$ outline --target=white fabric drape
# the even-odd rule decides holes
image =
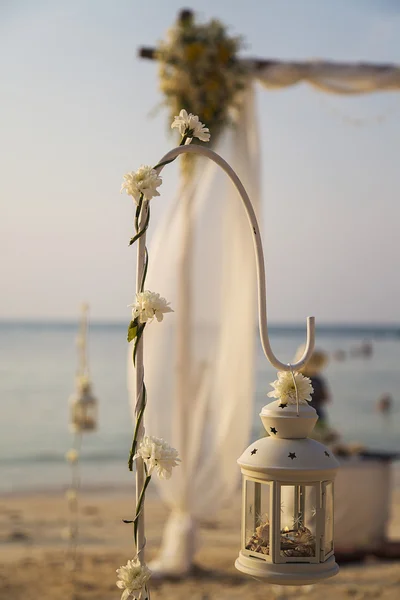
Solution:
[[[301,82],[309,83],[322,91],[344,95],[370,93],[376,91],[400,91],[400,68],[392,65],[385,66],[362,64],[345,64],[316,60],[303,62],[272,62],[261,68],[256,68],[256,64],[251,61],[245,61],[250,70],[256,72],[255,76],[265,88],[277,89],[294,85]]]
[[[184,182],[176,202],[172,204],[149,249],[150,263],[146,287],[159,292],[169,300],[175,311],[160,324],[154,323],[145,329],[145,379],[148,393],[145,426],[148,433],[165,439],[180,451],[183,463],[174,470],[172,480],[156,482],[160,494],[171,510],[158,560],[150,567],[157,572],[182,574],[190,568],[195,550],[196,522],[200,519],[213,518],[217,510],[228,501],[237,489],[240,477],[236,459],[247,444],[252,418],[254,334],[256,322],[256,297],[255,264],[252,237],[240,198],[232,184],[216,165],[202,161],[197,164],[195,181],[187,186]],[[257,210],[260,203],[258,138],[255,124],[253,88],[248,88],[236,125],[224,132],[216,149],[227,159],[241,178]],[[130,367],[131,397],[135,399],[133,371]]]

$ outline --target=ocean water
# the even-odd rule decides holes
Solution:
[[[0,493],[68,486],[69,472],[64,457],[71,441],[71,434],[68,428],[68,398],[73,391],[76,362],[76,324],[0,323]],[[325,371],[333,402],[328,406],[330,423],[343,437],[345,441],[359,442],[371,449],[400,452],[400,327],[322,327],[317,328],[317,346],[331,353],[341,349],[347,353],[344,361],[331,360]],[[90,328],[90,364],[95,394],[99,400],[99,431],[85,435],[81,461],[82,479],[87,485],[106,486],[132,484],[132,476],[126,468],[126,458],[131,439],[132,426],[126,384],[126,324],[92,324]],[[261,407],[268,401],[269,382],[276,378],[276,372],[265,359],[259,346],[257,350],[256,386],[252,438],[260,437],[262,428],[258,415]],[[291,361],[297,348],[304,340],[303,327],[271,327],[271,341],[274,351],[282,360]],[[373,355],[367,359],[351,357],[349,351],[366,339],[373,343]],[[389,416],[376,412],[376,400],[383,392],[393,396],[393,407]]]

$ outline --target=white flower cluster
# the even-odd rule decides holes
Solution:
[[[141,442],[138,451],[138,455],[144,460],[149,476],[155,469],[161,479],[169,479],[172,474],[172,468],[176,466],[181,462],[178,456],[178,451],[172,447],[162,439],[151,436],[144,436]]]
[[[162,179],[155,170],[151,166],[143,165],[135,172],[130,172],[124,175],[124,182],[121,188],[121,192],[125,190],[128,195],[132,196],[138,205],[142,193],[145,199],[146,200],[150,200],[154,197],[160,195],[157,189],[162,183]]]
[[[126,600],[130,597],[140,600],[142,596],[144,587],[151,576],[151,572],[146,565],[141,565],[139,561],[137,559],[133,560],[129,560],[125,566],[121,566],[117,571],[118,578],[116,586],[124,591],[121,596],[121,600]]]
[[[176,115],[170,128],[177,128],[182,136],[187,135],[190,139],[195,137],[204,142],[208,142],[210,139],[210,135],[209,130],[204,124],[199,121],[199,117],[194,115],[191,113],[188,114],[186,110],[182,109],[177,117]]]
[[[270,397],[279,399],[282,405],[291,404],[297,404],[296,386],[297,389],[299,404],[307,404],[307,401],[311,401],[311,395],[314,391],[310,379],[297,372],[292,374],[289,370],[284,372],[278,372],[278,379],[269,385],[275,389],[267,394]],[[293,379],[295,379],[296,385],[295,384]]]
[[[165,298],[161,297],[160,294],[152,292],[147,290],[147,291],[136,293],[136,303],[129,305],[132,309],[132,316],[133,320],[138,319],[140,323],[145,323],[154,319],[154,317],[160,322],[162,321],[165,313],[173,312]]]

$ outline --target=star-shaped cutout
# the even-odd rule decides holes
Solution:
[[[325,456],[330,457],[330,455],[327,451],[323,452],[325,453]]]
[[[276,435],[277,433],[277,431],[275,427],[270,427],[270,432]]]
[[[293,460],[293,459],[297,458],[295,453],[290,452],[288,455],[289,458]]]
[[[257,449],[256,448],[251,451],[251,455],[255,455],[257,453]]]
[[[288,405],[286,404],[281,404],[283,403],[279,404],[279,407],[283,409],[284,408]]]

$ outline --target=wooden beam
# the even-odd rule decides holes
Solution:
[[[325,62],[329,62],[333,65],[353,67],[365,67],[369,69],[373,68],[377,72],[383,73],[387,70],[391,70],[394,68],[400,68],[400,66],[393,64],[379,64],[359,62],[360,63],[341,63],[333,61],[323,61]],[[290,64],[290,61],[272,59],[246,58],[246,62],[249,62],[252,66],[254,71],[285,64]],[[147,59],[154,60],[156,59],[156,49],[149,47],[141,47],[138,51],[138,57]],[[307,64],[308,61],[302,61],[301,64]],[[301,61],[294,61],[295,64]]]

